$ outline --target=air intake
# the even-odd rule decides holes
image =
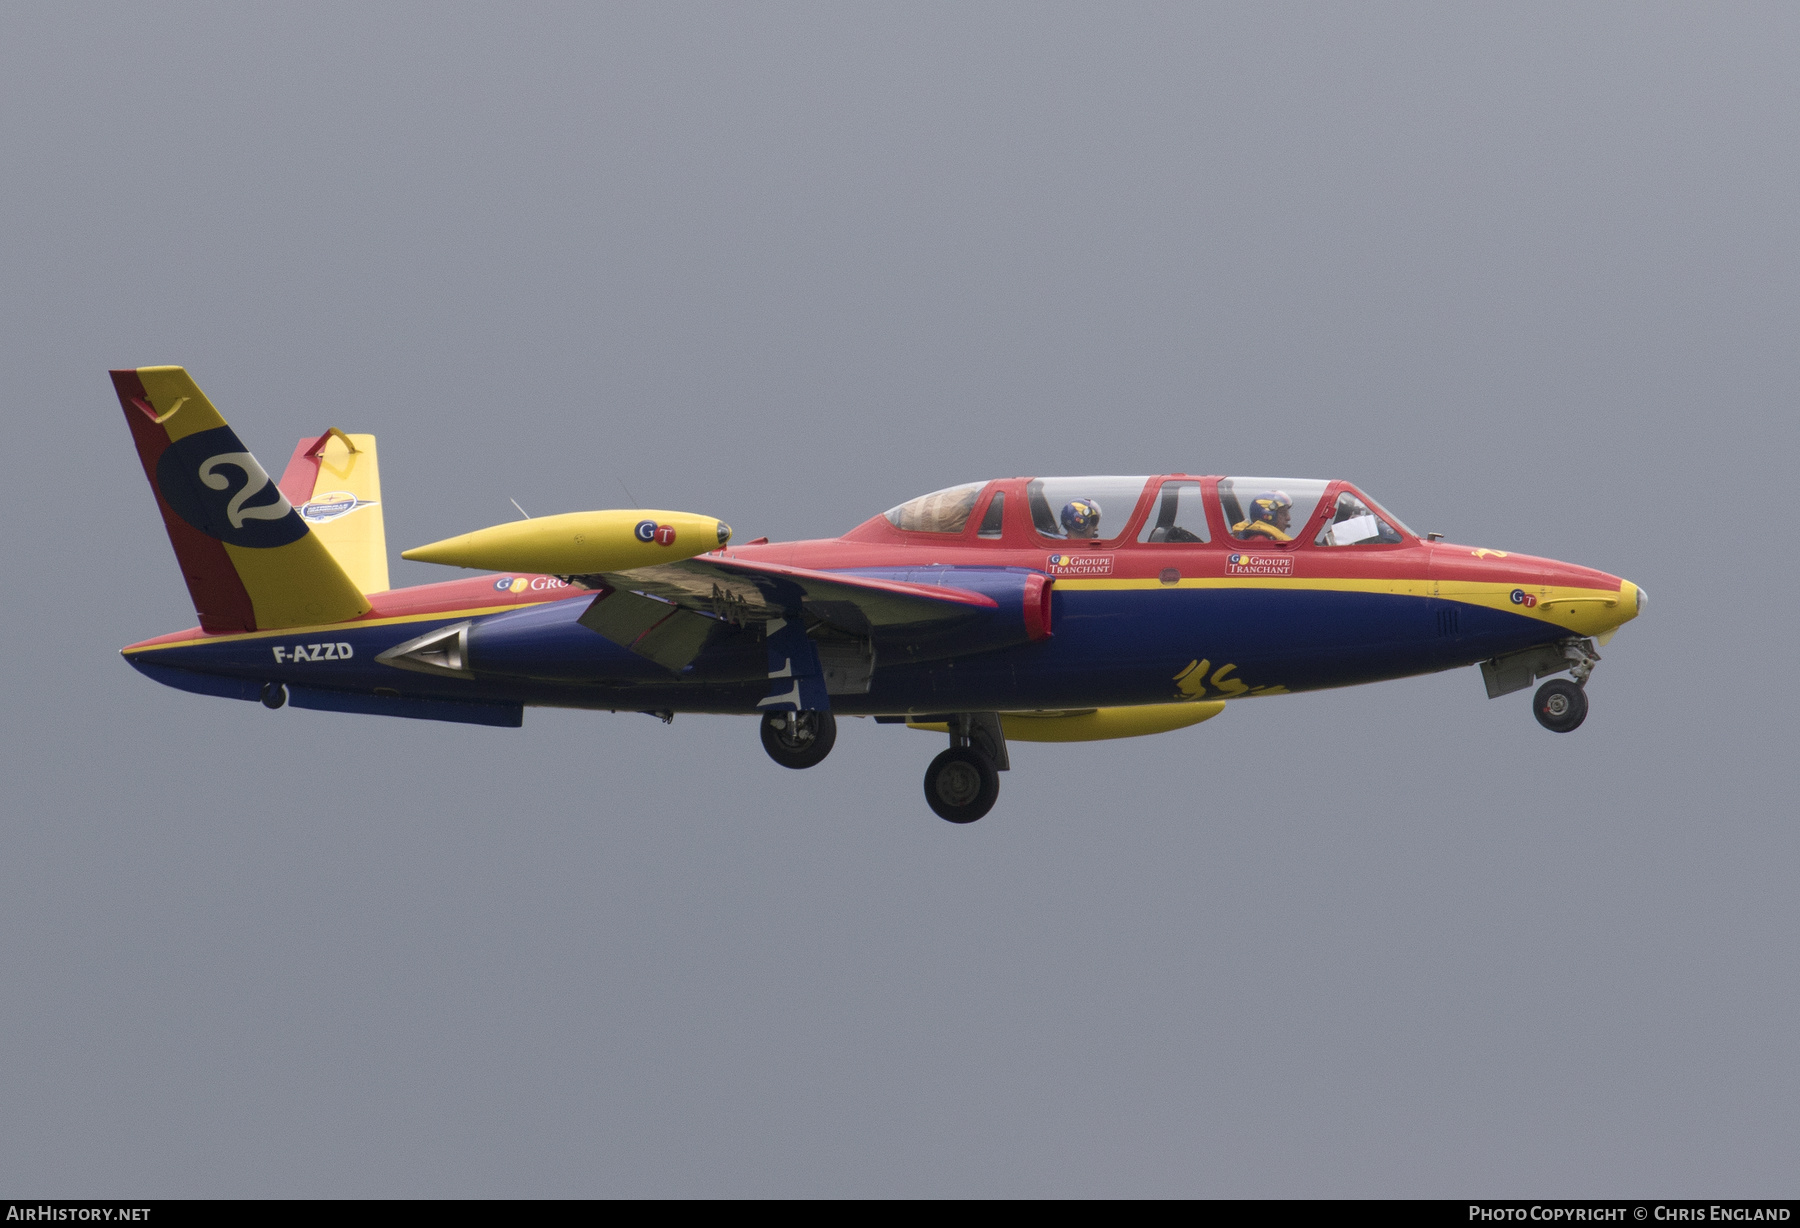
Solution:
[[[441,628],[402,643],[378,655],[376,659],[379,663],[407,670],[472,680],[474,675],[469,666],[469,640],[470,622],[464,622]]]

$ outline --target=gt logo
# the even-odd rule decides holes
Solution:
[[[347,643],[328,643],[297,644],[290,647],[272,646],[273,657],[277,663],[298,662],[313,662],[351,659],[354,655],[353,647]]]
[[[1538,598],[1534,595],[1526,593],[1521,589],[1515,588],[1510,594],[1510,599],[1513,604],[1522,605],[1528,608],[1533,607],[1537,604]]]
[[[647,544],[653,541],[662,546],[672,545],[676,538],[676,530],[671,525],[659,525],[654,521],[646,519],[636,525],[634,531],[636,539]]]

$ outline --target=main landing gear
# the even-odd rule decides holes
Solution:
[[[924,789],[926,798],[933,811],[947,821],[959,824],[971,823],[983,817],[992,807],[997,799],[999,784],[998,772],[986,756],[971,748],[951,748],[940,753],[930,764],[925,775]]]
[[[835,717],[829,712],[802,711],[765,713],[762,718],[760,732],[762,743],[772,760],[781,766],[792,769],[805,769],[816,765],[825,759],[835,743],[836,731]]]
[[[954,713],[943,717],[921,718],[933,723],[942,719],[949,731],[950,747],[934,758],[925,773],[924,788],[927,803],[937,815],[952,823],[967,824],[982,818],[993,808],[999,792],[999,772],[1010,768],[1003,728],[998,713]],[[835,716],[826,711],[766,712],[761,719],[760,738],[767,753],[774,762],[789,769],[807,769],[825,760],[836,740]]]
[[[997,713],[959,713],[946,717],[951,746],[932,760],[925,775],[924,790],[928,806],[943,819],[956,824],[972,823],[989,812],[997,799],[999,787],[998,772],[1010,768],[1003,728]]]
[[[284,684],[277,682],[265,682],[261,689],[260,698],[264,706],[272,710],[279,709],[284,706],[288,698],[287,691]]]

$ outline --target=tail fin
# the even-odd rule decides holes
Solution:
[[[347,434],[333,427],[316,439],[301,439],[280,482],[280,488],[355,585],[364,595],[389,589],[388,562],[375,436],[367,434]]]
[[[342,622],[371,608],[349,577],[182,367],[147,367],[110,373],[203,628],[214,633]]]

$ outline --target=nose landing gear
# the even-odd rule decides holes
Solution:
[[[804,769],[817,765],[829,754],[835,742],[836,730],[835,719],[831,712],[817,711],[764,713],[760,731],[762,744],[772,760],[781,766],[792,769]]]
[[[1556,644],[1539,646],[1507,654],[1481,663],[1482,674],[1490,699],[1527,688],[1535,679],[1567,671],[1570,678],[1549,680],[1534,694],[1533,715],[1544,728],[1560,733],[1571,732],[1582,724],[1589,708],[1584,685],[1601,658],[1592,640],[1571,638]]]
[[[1569,732],[1580,726],[1587,715],[1588,703],[1584,687],[1576,682],[1565,679],[1552,679],[1539,688],[1533,700],[1533,714],[1544,728],[1558,733]]]
[[[277,682],[265,682],[261,689],[261,701],[265,707],[274,710],[281,708],[287,701],[288,695],[284,684]]]
[[[1533,702],[1534,716],[1543,727],[1557,733],[1571,732],[1582,724],[1588,712],[1588,702],[1585,690],[1586,682],[1601,658],[1590,640],[1570,640],[1561,645],[1564,659],[1573,663],[1567,668],[1571,679],[1552,679],[1537,690]]]

